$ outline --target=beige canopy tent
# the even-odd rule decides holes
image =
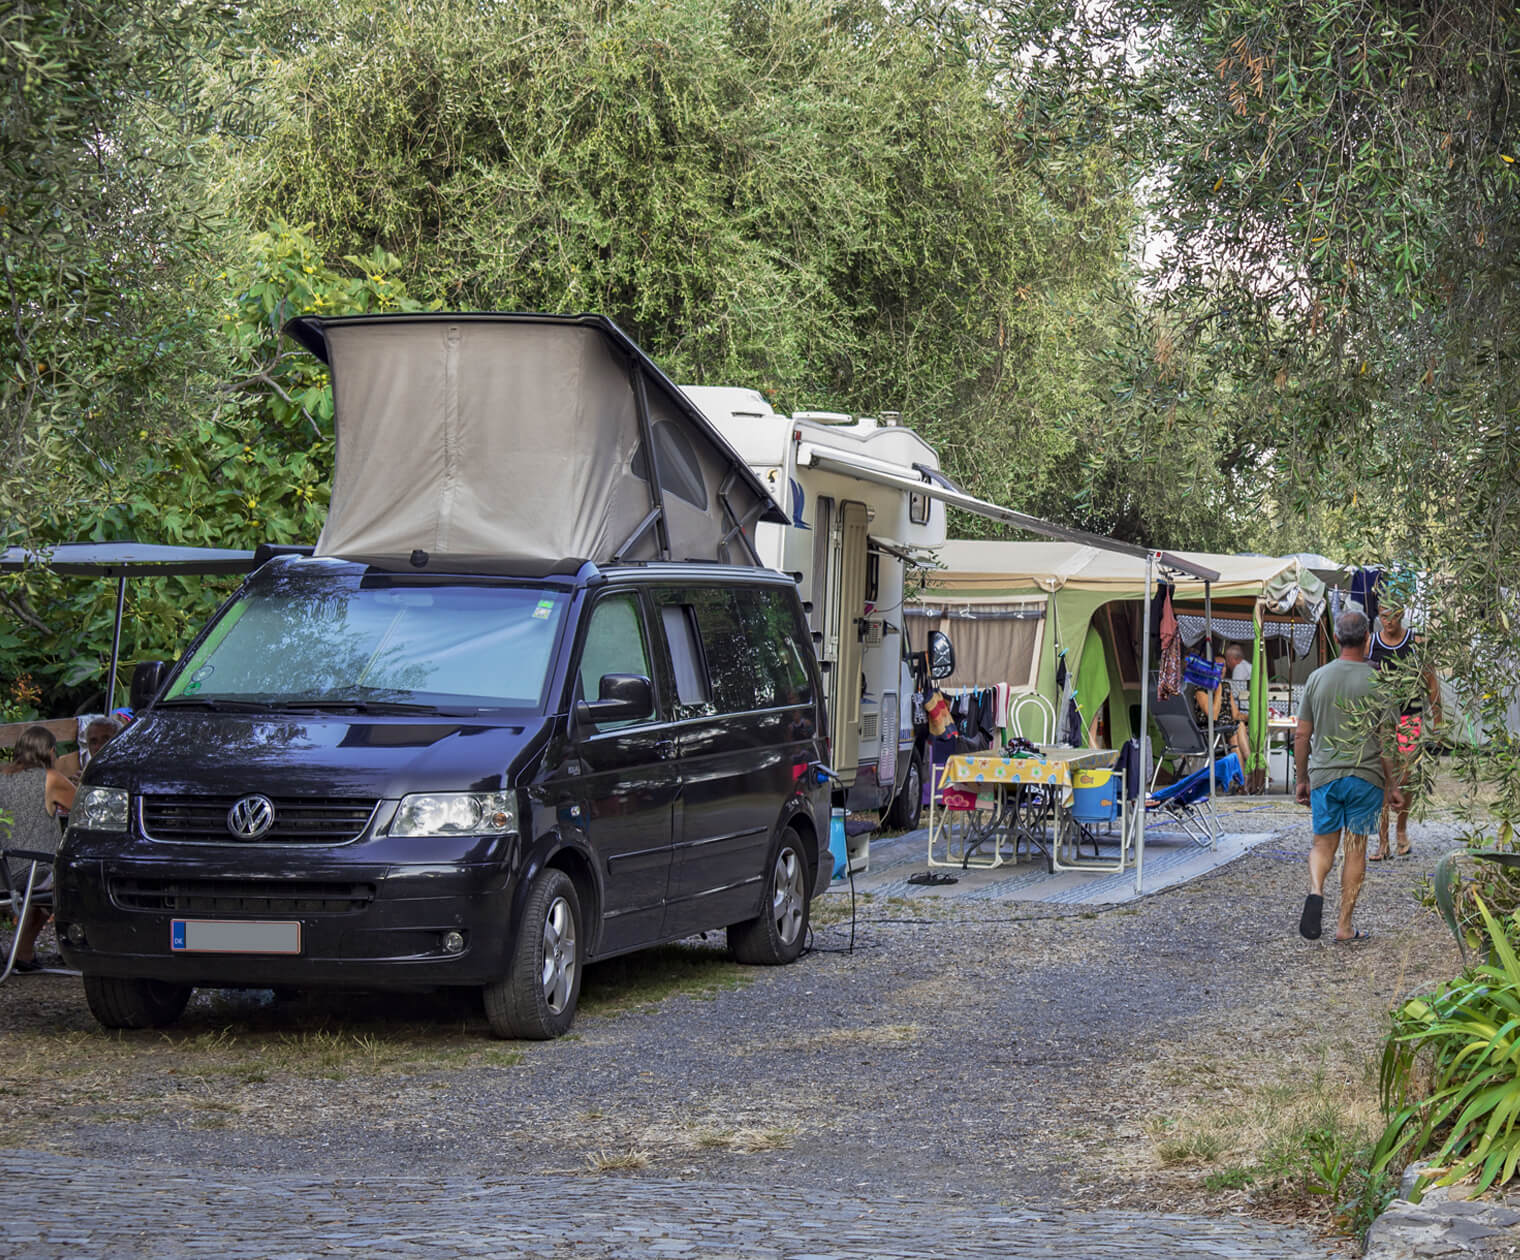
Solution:
[[[940,569],[926,572],[924,585],[904,611],[929,629],[945,629],[956,645],[957,671],[945,683],[968,685],[1000,681],[1056,699],[1056,675],[1063,661],[1069,676],[1077,681],[1076,698],[1085,723],[1091,724],[1099,704],[1123,694],[1129,703],[1109,705],[1109,736],[1115,745],[1136,733],[1131,710],[1139,705],[1147,563],[1127,554],[1069,543],[950,540],[939,550]],[[1216,572],[1216,581],[1192,576],[1180,565],[1169,572],[1163,563],[1157,573],[1173,582],[1173,600],[1183,611],[1184,639],[1203,640],[1203,615],[1189,623],[1189,605],[1211,614],[1212,631],[1251,645],[1259,620],[1263,634],[1290,633],[1298,646],[1311,639],[1324,607],[1324,582],[1301,558],[1178,552],[1172,555],[1188,567]]]

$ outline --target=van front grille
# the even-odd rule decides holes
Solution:
[[[201,843],[284,843],[337,844],[351,841],[364,832],[377,806],[376,800],[368,798],[312,798],[286,797],[270,798],[273,808],[273,823],[268,831],[252,840],[231,832],[228,823],[229,811],[243,796],[183,796],[148,794],[140,797],[143,836],[154,841]]]
[[[123,909],[192,914],[268,916],[293,916],[348,913],[366,908],[374,901],[375,889],[372,884],[324,881],[114,877],[110,882],[110,896]]]

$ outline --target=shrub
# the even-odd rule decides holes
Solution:
[[[1520,1078],[1520,967],[1506,926],[1514,929],[1520,916],[1497,917],[1479,896],[1474,898],[1489,950],[1488,960],[1446,983],[1432,996],[1409,999],[1393,1015],[1394,1026],[1383,1055],[1380,1077],[1381,1100],[1391,1119],[1373,1155],[1373,1174],[1380,1174],[1393,1163],[1430,1155],[1435,1166],[1425,1175],[1439,1185],[1450,1185],[1476,1172],[1478,1191],[1511,1178],[1520,1162]],[[1421,1066],[1428,1064],[1428,1089],[1419,1091]]]

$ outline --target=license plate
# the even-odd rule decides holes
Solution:
[[[295,955],[301,953],[301,925],[298,921],[192,920],[171,920],[171,951],[176,952],[275,954]]]

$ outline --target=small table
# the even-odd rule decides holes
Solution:
[[[1041,746],[1040,755],[1006,757],[994,754],[953,755],[945,764],[932,798],[927,858],[929,867],[999,867],[1007,861],[1017,861],[1020,843],[1041,850],[1052,873],[1056,866],[1054,853],[1062,834],[1062,805],[1070,797],[1074,770],[1086,767],[1111,764],[1118,754],[1114,750]],[[992,789],[992,802],[989,810],[935,810],[940,791],[949,785]],[[967,819],[966,833],[957,839],[948,827],[954,814],[985,816]],[[1047,840],[1046,827],[1053,822],[1054,844]],[[1012,843],[1012,857],[1004,858],[1004,842]],[[976,854],[990,843],[991,855],[977,858]],[[941,842],[944,858],[935,857],[936,842]]]

